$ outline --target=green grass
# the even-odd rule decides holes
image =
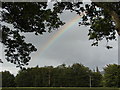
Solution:
[[[116,88],[110,88],[104,87],[106,88],[100,87],[96,87],[92,88],[86,87],[9,87],[7,88],[2,88],[2,90],[120,90],[120,89]]]

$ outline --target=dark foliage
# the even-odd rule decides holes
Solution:
[[[6,71],[2,72],[2,87],[15,87],[15,80],[14,82],[15,78],[13,74],[12,75],[9,71]]]
[[[92,72],[89,68],[84,66],[81,64],[76,63],[71,66],[66,67],[65,64],[63,64],[54,68],[55,67],[50,66],[46,67],[43,67],[39,68],[39,67],[24,69],[20,70],[16,77],[15,81],[17,85],[17,86],[22,87],[89,87],[90,79],[90,75],[92,78],[92,87],[100,86],[102,78],[102,75],[100,73],[96,72]],[[94,84],[95,83],[97,84]]]
[[[30,56],[31,52],[38,50],[30,43],[25,42],[24,38],[26,38],[24,36],[19,33],[26,33],[28,32],[35,33],[35,35],[43,34],[43,33],[47,31],[50,32],[57,29],[65,23],[61,21],[59,17],[60,14],[67,10],[72,12],[76,12],[76,14],[84,16],[82,17],[82,21],[79,22],[79,25],[91,26],[90,27],[88,35],[90,40],[93,40],[92,46],[98,46],[99,41],[106,39],[107,42],[111,40],[116,40],[116,31],[120,36],[120,2],[113,2],[115,3],[108,2],[110,3],[102,2],[93,2],[90,4],[85,4],[85,6],[84,7],[82,2],[55,2],[52,9],[47,8],[47,2],[24,2],[20,3],[16,2],[2,2],[2,22],[8,23],[5,25],[2,25],[1,23],[2,28],[2,32],[3,36],[2,42],[5,46],[5,50],[6,60],[17,65],[17,67],[21,67],[21,69],[24,65],[28,65],[29,59],[30,61]],[[8,25],[7,24],[11,24],[13,25],[13,28],[9,28]],[[109,49],[112,48],[112,47],[108,45],[105,47]]]

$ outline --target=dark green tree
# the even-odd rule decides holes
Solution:
[[[54,4],[55,5],[54,10],[60,13],[61,13],[65,10],[71,10],[69,11],[75,12],[80,15],[82,15],[82,20],[83,21],[79,22],[79,25],[91,26],[90,27],[88,35],[90,40],[93,40],[93,42],[92,46],[98,46],[98,42],[104,39],[105,39],[108,41],[106,42],[117,39],[115,35],[117,30],[119,36],[120,34],[120,10],[117,9],[120,8],[120,2],[93,2],[90,4],[85,4],[85,8],[82,4],[84,3],[80,2],[75,3],[73,2],[59,2]],[[106,46],[108,49],[113,48],[111,46],[107,45]]]
[[[99,87],[103,86],[102,83],[102,79],[103,81],[102,77],[103,78],[100,72],[92,72],[91,79],[91,83],[92,81],[91,86],[94,87]]]
[[[15,78],[13,74],[12,75],[9,71],[6,71],[2,72],[2,87],[15,87],[15,80],[14,82]]]
[[[106,65],[108,66],[104,68],[105,74],[104,73],[105,86],[110,87],[120,87],[120,80],[119,82],[120,78],[120,65],[114,64],[108,64],[110,65]]]
[[[96,74],[89,69],[89,68],[84,66],[84,65],[76,63],[71,66],[65,66],[65,64],[60,65],[56,67],[49,66],[43,67],[37,67],[24,69],[20,70],[15,79],[15,81],[17,85],[17,86],[24,87],[89,87],[90,80],[89,76],[91,75],[94,80],[96,83],[97,84],[91,86],[101,86],[99,85],[101,80],[100,78],[99,80],[100,76],[101,75],[97,74],[99,72],[96,72]]]
[[[89,77],[91,73],[91,69],[90,71],[89,68],[84,66],[84,65],[77,63],[75,64],[73,64],[71,68],[72,68],[72,76],[74,76],[73,79],[73,85],[76,87],[80,87],[78,86],[84,87],[88,87],[89,85]]]
[[[15,79],[16,85],[16,86],[21,87],[32,87],[33,83],[33,78],[32,74],[35,74],[30,72],[32,70],[29,68],[27,69],[23,69],[19,71]]]
[[[91,86],[94,87],[102,87],[103,85],[103,77],[98,67],[97,66],[95,71],[94,69],[91,75]]]
[[[118,77],[118,87],[120,87],[120,65],[118,65],[118,75],[117,73]]]
[[[31,43],[24,42],[26,41],[24,39],[25,37],[19,33],[25,32],[23,33],[31,32],[36,34],[34,35],[42,34],[47,31],[47,27],[49,29],[49,33],[51,29],[55,29],[60,27],[60,25],[63,25],[62,21],[59,19],[57,14],[53,12],[49,9],[47,9],[47,5],[46,1],[45,3],[11,3],[3,2],[2,4],[2,8],[6,10],[5,12],[3,9],[2,14],[2,21],[6,23],[14,25],[12,29],[10,28],[6,25],[2,25],[2,43],[5,45],[6,49],[5,48],[6,56],[7,56],[6,59],[7,61],[15,64],[19,67],[21,67],[28,64],[28,63],[30,59],[30,53],[37,50]],[[32,11],[31,8],[28,7],[32,7]]]

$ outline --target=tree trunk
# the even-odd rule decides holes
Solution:
[[[116,25],[116,29],[118,33],[119,37],[120,35],[120,19],[118,15],[115,11],[111,11],[111,16]]]

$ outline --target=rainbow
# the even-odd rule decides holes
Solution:
[[[69,30],[71,30],[69,29],[75,25],[75,24],[79,22],[82,16],[78,15],[72,19],[58,30],[58,32],[53,35],[44,46],[45,47],[43,47],[39,49],[37,49],[41,51],[37,54],[39,55],[40,55],[40,56],[50,48],[54,43],[55,42],[66,32]],[[35,56],[36,56],[36,55],[35,54]]]

